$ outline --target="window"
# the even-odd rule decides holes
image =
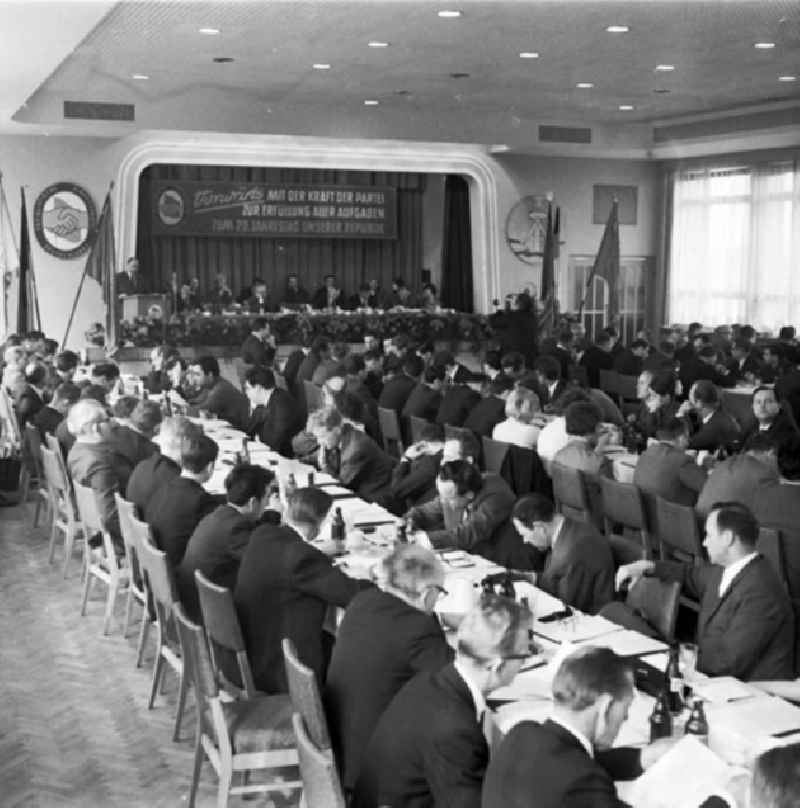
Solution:
[[[737,322],[750,323],[760,330],[774,331],[782,325],[800,322],[800,182],[800,172],[791,162],[764,166],[745,166],[720,169],[695,169],[678,172],[675,179],[669,290],[669,321],[685,323],[697,320],[708,325]]]

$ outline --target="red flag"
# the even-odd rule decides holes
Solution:
[[[605,279],[608,289],[607,325],[613,325],[619,316],[619,296],[618,285],[620,258],[618,218],[618,201],[614,199],[612,206],[592,269],[587,279],[585,297],[591,286],[596,275]]]
[[[543,255],[540,298],[542,302],[542,308],[539,319],[539,335],[549,335],[555,330],[558,314],[558,303],[555,296],[555,259],[559,250],[558,233],[560,217],[560,209],[556,208],[554,215],[552,202],[548,201],[547,222]]]
[[[21,332],[30,332],[41,328],[38,299],[33,271],[31,248],[24,188],[21,188],[20,250],[19,280],[17,314],[17,330]]]

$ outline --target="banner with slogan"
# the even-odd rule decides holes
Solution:
[[[313,185],[183,181],[155,181],[153,185],[153,235],[225,237],[309,238],[362,238],[397,239],[396,188],[380,186]]]

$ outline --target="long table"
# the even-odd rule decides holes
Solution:
[[[673,751],[675,760],[666,758],[632,783],[618,784],[621,795],[637,808],[669,808],[680,803],[692,789],[721,792],[732,805],[743,808],[747,768],[757,754],[774,745],[800,740],[800,708],[730,677],[709,678],[697,672],[690,682],[695,694],[704,699],[710,731],[707,747],[697,748],[692,740]],[[635,668],[663,671],[667,667],[667,645],[598,617],[575,612],[571,617],[556,622],[542,622],[541,618],[564,609],[562,602],[525,581],[514,582],[516,599],[526,598],[534,614],[533,630],[540,652],[526,661],[515,681],[487,697],[494,713],[486,735],[495,741],[522,719],[545,720],[552,707],[550,684],[560,660],[573,648],[585,644],[606,646],[631,659]],[[375,579],[380,562],[393,549],[398,519],[385,509],[359,499],[329,475],[297,461],[286,459],[256,440],[246,443],[252,462],[272,470],[283,483],[291,472],[299,486],[308,485],[308,473],[314,473],[313,483],[332,493],[348,527],[345,554],[331,544],[327,525],[315,544],[333,556],[333,562],[349,575]],[[488,575],[504,569],[481,557],[455,550],[439,553],[446,571],[445,584],[448,594],[436,605],[444,626],[452,630],[480,596],[480,582]],[[221,420],[194,419],[221,446],[216,468],[206,487],[211,493],[219,493],[246,436]],[[616,745],[645,745],[649,739],[649,718],[654,698],[638,690]],[[679,735],[687,714],[675,718],[674,725]]]

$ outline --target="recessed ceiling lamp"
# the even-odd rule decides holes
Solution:
[[[149,80],[150,77],[147,75],[139,73],[136,73],[132,74],[132,79],[137,80],[143,81],[145,80]]]
[[[220,64],[230,63],[234,62],[234,57],[227,57],[223,56],[221,57],[213,57],[213,62]]]
[[[655,71],[660,72],[671,72],[675,70],[675,66],[671,64],[659,64],[655,67]]]
[[[363,102],[365,106],[375,106],[379,105],[379,101],[374,99],[367,99]]]
[[[754,48],[763,50],[767,50],[775,48],[775,42],[770,42],[764,41],[762,42],[758,42],[754,43]]]
[[[466,72],[452,72],[449,76],[453,79],[460,79],[469,78],[470,74]]]
[[[579,82],[576,84],[576,88],[581,89],[590,89],[594,87],[594,84],[590,82]]]
[[[666,88],[657,88],[652,91],[656,94],[668,94],[672,91]]]
[[[524,51],[519,53],[519,58],[524,59],[539,59],[539,52]]]
[[[388,47],[390,43],[382,41],[376,41],[371,41],[368,43],[368,47],[373,48],[384,48]]]
[[[783,82],[793,82],[797,80],[797,76],[793,75],[783,75],[778,77],[778,81]]]
[[[621,104],[623,105],[619,105],[618,109],[621,111],[631,111],[635,110],[633,105],[625,104]]]
[[[448,19],[458,18],[462,16],[462,12],[459,10],[449,10],[445,9],[437,12],[437,15],[441,18],[450,18]]]
[[[197,30],[199,33],[205,35],[217,35],[220,33],[220,29],[212,27],[203,27]]]
[[[610,33],[626,33],[630,31],[629,26],[625,25],[617,24],[607,26],[606,31]]]
[[[327,70],[331,68],[331,65],[328,63],[314,63],[313,65],[312,63],[312,68],[316,70]]]

